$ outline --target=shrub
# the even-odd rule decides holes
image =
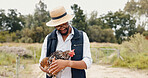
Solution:
[[[148,40],[145,39],[144,36],[138,33],[136,34],[129,38],[131,39],[128,41],[123,42],[123,45],[122,43],[120,51],[121,56],[125,59],[124,60],[118,59],[114,59],[113,64],[113,66],[117,66],[118,68],[118,66],[123,67],[135,68],[140,69],[147,69],[148,67],[148,47],[147,49],[148,44]]]
[[[113,33],[113,30],[109,29],[100,29],[102,28],[96,25],[92,26],[89,26],[88,28],[88,32],[87,30],[89,38],[91,42],[108,42],[115,43],[116,41],[115,37]]]
[[[128,41],[123,42],[122,47],[126,49],[128,53],[129,52],[135,52],[133,53],[139,52],[137,53],[143,52],[147,52],[148,50],[147,45],[148,47],[148,40],[146,40],[144,36],[138,33],[130,37],[130,40]]]
[[[24,43],[32,43],[33,41],[31,38],[27,37],[22,37],[19,41],[19,42]]]
[[[7,40],[6,35],[9,35],[9,32],[7,31],[1,31],[0,34],[0,42],[6,42],[6,38]]]

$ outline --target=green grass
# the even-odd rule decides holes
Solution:
[[[19,71],[21,73],[27,72],[28,71],[26,70],[31,68],[27,67],[27,65],[34,64],[34,63],[38,63],[40,58],[41,52],[41,44],[36,43],[32,44],[20,43],[0,43],[0,46],[5,46],[14,47],[18,47],[27,48],[25,49],[30,50],[31,53],[28,53],[22,56],[20,56],[19,65],[20,66]],[[4,52],[0,52],[0,76],[8,78],[14,78],[16,74],[16,57],[17,57],[16,53]],[[35,60],[34,56],[34,51],[36,55],[35,57],[37,58]],[[22,67],[23,66],[26,68],[22,69]],[[29,72],[31,72],[30,70]]]
[[[148,69],[148,40],[146,40],[144,36],[139,34],[135,34],[134,36],[129,39],[131,40],[122,43],[120,49],[121,53],[120,51],[120,54],[123,58],[125,60],[117,59],[119,58],[114,58],[110,59],[113,61],[111,61],[113,65],[113,66],[118,67],[126,67],[136,69]]]
[[[148,69],[148,40],[144,39],[146,38],[142,36],[144,35],[136,34],[134,36],[130,37],[130,40],[128,41],[123,42],[121,45],[104,44],[104,42],[101,46],[101,43],[93,43],[92,48],[91,46],[91,51],[93,62],[94,63],[98,63],[98,60],[100,65],[101,64],[109,64],[113,66],[114,67],[124,67],[134,69]],[[122,59],[117,57],[117,52],[115,52],[112,50],[99,50],[99,48],[104,48],[102,49],[109,48],[107,49],[115,48],[120,50],[120,55],[123,59],[124,60],[120,60]],[[96,51],[98,52],[99,60],[95,57],[97,56]],[[105,46],[102,46],[103,45]]]
[[[13,76],[15,74],[16,60],[16,55],[9,53],[4,52],[0,52],[0,67],[1,73],[0,71],[0,76],[9,77],[7,78],[12,78],[12,74]]]
[[[148,47],[147,49],[148,44],[148,40],[143,39],[143,37],[142,36],[138,34],[137,36],[134,36],[134,38],[131,38],[131,41],[127,41],[120,45],[116,44],[106,43],[91,43],[91,53],[93,61],[93,63],[98,63],[98,60],[99,62],[99,64],[110,64],[114,66],[115,67],[124,67],[140,69],[148,69]],[[38,63],[40,58],[41,52],[41,44],[35,43],[31,44],[17,43],[2,43],[4,44],[0,44],[0,46],[7,46],[5,45],[12,46],[17,46],[25,48],[31,51],[32,53],[33,54],[28,54],[24,57],[20,57],[20,64],[31,64]],[[0,52],[0,65],[16,65],[16,55],[12,54],[9,54],[5,52]],[[124,60],[117,58],[117,53],[112,50],[107,50],[109,51],[103,50],[99,50],[99,48],[108,48],[112,49],[113,48],[120,49],[120,54],[123,58]],[[34,56],[34,51],[36,54],[35,58]],[[96,56],[98,53],[98,57],[96,59]],[[115,54],[114,55],[114,56],[111,55]],[[96,53],[97,51],[97,54]],[[113,57],[110,57],[111,56]],[[98,59],[99,57],[99,60]]]
[[[148,69],[148,53],[139,53],[137,54],[136,52],[135,54],[131,54],[127,55],[128,54],[124,54],[120,55],[125,59],[123,60],[119,59],[115,59],[113,63],[113,66],[118,67],[126,67],[130,68],[143,69]]]
[[[96,59],[96,52],[100,51],[96,48],[91,48],[90,51],[91,49],[91,54],[93,61],[93,63],[95,63],[99,60]]]
[[[15,76],[16,72],[16,59],[17,55],[8,53],[6,52],[0,52],[0,67],[1,73],[0,71],[0,76],[9,78],[13,78]],[[35,62],[33,58],[25,58],[22,56],[20,56],[19,63],[18,65],[21,66],[23,65],[24,67],[25,65],[25,69],[29,69],[27,68],[26,67],[29,63],[30,64],[34,64]],[[20,71],[23,71],[21,70],[26,71],[23,69],[19,68]],[[39,59],[36,59],[37,63],[38,61],[37,60]]]
[[[35,63],[39,63],[39,61],[41,54],[41,47],[38,47],[30,46],[26,48],[29,50],[31,50],[33,55],[32,54],[34,62]]]
[[[102,64],[110,64],[110,58],[109,57],[111,54],[115,53],[116,51],[113,50],[101,50],[99,48],[91,48],[91,55],[92,55],[93,63],[100,63],[101,64],[102,63]],[[108,48],[108,47],[103,47],[105,49],[105,48],[109,49],[110,48],[110,49],[113,49],[110,47]],[[102,47],[101,47],[102,48]]]
[[[16,62],[16,55],[4,52],[0,52],[0,65],[9,65],[17,63]]]

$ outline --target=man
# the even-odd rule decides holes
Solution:
[[[43,58],[48,56],[53,52],[58,51],[56,50],[61,50],[63,51],[75,49],[75,55],[69,60],[57,60],[53,59],[53,61],[51,65],[50,66],[49,70],[45,70],[40,67],[42,71],[54,74],[56,74],[56,78],[86,78],[85,69],[89,68],[92,62],[92,60],[90,50],[90,45],[89,40],[85,32],[80,31],[70,25],[68,22],[69,21],[73,18],[73,16],[68,14],[63,6],[59,7],[54,9],[55,10],[50,11],[51,21],[47,22],[46,25],[51,27],[55,27],[55,30],[51,33],[48,35],[47,35],[45,39],[42,47],[42,51],[40,61],[41,62]],[[46,75],[46,78],[53,78],[51,77],[50,77]],[[62,69],[62,72],[58,72],[61,71]]]

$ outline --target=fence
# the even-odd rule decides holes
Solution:
[[[16,78],[20,78],[19,75],[20,73],[19,72],[23,71],[20,67],[20,55],[18,54],[16,58]],[[33,58],[35,64],[36,62],[36,50],[34,49],[33,54]],[[23,64],[23,70],[25,68]]]
[[[116,57],[122,60],[124,60],[120,55],[120,50],[119,49],[111,48],[91,48],[93,58],[94,62],[98,64],[102,61],[104,62],[102,63],[107,63],[109,59],[111,59],[114,55],[118,56]]]

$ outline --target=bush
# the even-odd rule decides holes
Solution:
[[[9,33],[8,31],[1,31],[0,34],[0,41],[1,43],[6,42],[7,37],[5,36],[10,34]]]
[[[17,38],[17,37],[15,32],[13,32],[9,34],[4,35],[6,36],[6,42],[13,42],[18,39]]]
[[[139,69],[148,69],[148,47],[147,49],[148,44],[148,40],[145,39],[144,36],[138,33],[139,34],[136,34],[129,38],[131,39],[128,41],[123,42],[122,46],[121,44],[120,54],[124,59],[125,60],[115,59],[114,58],[113,65],[113,66],[122,67],[136,68]]]
[[[144,31],[146,32],[143,32],[143,34],[148,41],[148,31]]]
[[[122,56],[124,59],[124,61],[120,60],[121,59],[117,59],[113,62],[113,66],[122,67],[134,68],[141,69],[147,69],[148,67],[148,61],[147,63],[148,59],[148,53],[137,53],[139,54],[136,53],[134,54],[127,54],[129,55],[125,54],[122,54]]]
[[[20,39],[19,42],[21,43],[25,43],[25,38],[24,37]]]
[[[31,38],[27,38],[25,42],[26,43],[33,43],[33,40]]]
[[[19,42],[24,43],[32,43],[34,41],[30,38],[26,37],[22,37],[19,41]]]
[[[0,33],[0,42],[18,42],[19,36],[18,38],[17,32],[19,31],[15,32],[9,33],[9,31],[3,31],[1,32]]]
[[[126,49],[128,53],[129,52],[133,52],[136,53],[139,52],[137,53],[143,52],[147,52],[148,50],[147,46],[148,48],[148,40],[146,40],[144,36],[138,33],[130,37],[130,40],[128,41],[123,42],[122,47]]]
[[[91,42],[109,42],[113,43],[116,42],[115,36],[113,34],[113,30],[109,29],[101,29],[101,27],[95,25],[93,26],[89,26],[88,29],[88,36]]]

